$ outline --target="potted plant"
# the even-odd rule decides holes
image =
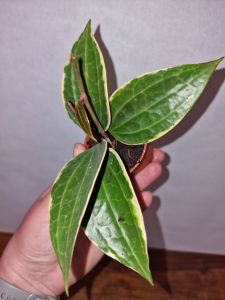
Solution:
[[[106,254],[137,272],[152,284],[152,277],[149,268],[145,228],[140,207],[129,176],[129,172],[140,160],[144,151],[151,149],[146,145],[164,135],[175,127],[190,110],[202,92],[211,76],[222,58],[204,63],[182,65],[145,74],[135,78],[118,89],[108,98],[105,66],[103,57],[96,41],[91,31],[91,25],[90,21],[72,48],[70,57],[64,69],[62,84],[62,97],[65,108],[72,121],[83,129],[88,137],[89,149],[68,162],[58,175],[52,187],[50,213],[50,232],[53,247],[63,274],[66,292],[68,295],[68,275],[74,246],[78,231],[81,226],[90,240]]]

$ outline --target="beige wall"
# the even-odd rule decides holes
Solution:
[[[53,180],[58,171],[71,156],[73,142],[83,140],[83,134],[67,118],[60,101],[60,79],[64,63],[73,42],[83,28],[87,20],[91,17],[94,30],[100,24],[100,32],[105,45],[104,51],[110,72],[110,89],[115,88],[116,82],[120,85],[134,76],[156,69],[178,64],[199,62],[214,59],[225,55],[225,1],[178,1],[142,1],[138,0],[110,1],[10,1],[2,0],[0,14],[0,177],[0,231],[13,231],[19,223],[25,212],[45,186]],[[172,134],[158,142],[170,157],[162,178],[153,188],[156,198],[153,205],[145,214],[145,218],[149,236],[149,244],[154,247],[225,254],[225,138],[225,83],[225,63],[223,62],[211,81],[207,89],[194,109]]]

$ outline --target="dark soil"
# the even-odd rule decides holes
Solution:
[[[128,168],[131,169],[135,164],[139,162],[141,156],[144,148],[144,145],[126,145],[118,141],[116,141],[116,143],[115,150],[118,152],[122,159],[125,163]]]
[[[144,145],[127,145],[120,142],[116,140],[112,136],[108,131],[107,134],[112,142],[114,146],[114,148],[120,156],[124,162],[126,166],[130,169],[137,163],[138,163],[143,151],[144,147]],[[88,140],[87,144],[88,144],[90,148],[96,144],[96,142],[92,140]]]

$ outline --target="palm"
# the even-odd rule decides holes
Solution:
[[[28,212],[21,225],[11,240],[4,254],[7,259],[7,250],[9,254],[11,247],[18,258],[23,261],[23,264],[26,271],[27,281],[31,278],[37,282],[39,286],[49,294],[61,294],[64,290],[63,277],[54,252],[51,243],[49,231],[49,216],[50,188],[48,188],[39,198],[34,204]],[[77,239],[74,252],[72,266],[70,272],[70,285],[74,283],[80,278],[90,271],[102,257],[103,253],[88,240],[82,230],[80,230]],[[161,167],[159,163],[163,160],[163,154],[160,150],[154,149],[154,161],[138,174],[136,175],[134,179],[140,191],[142,191],[160,175]],[[142,196],[145,206],[149,205],[151,201],[151,192],[142,192]],[[80,144],[76,146],[74,153],[76,155],[85,150],[84,146]]]

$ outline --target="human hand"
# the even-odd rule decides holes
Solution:
[[[61,294],[64,290],[63,276],[51,244],[49,229],[49,210],[51,187],[49,187],[37,200],[27,213],[22,223],[10,240],[0,260],[0,277],[10,283],[26,291],[40,295],[49,295],[53,296]],[[72,285],[91,270],[98,262],[104,254],[88,240],[83,231],[80,229],[77,239],[73,256],[69,279],[69,284]],[[164,158],[164,153],[158,149],[153,149],[153,161],[141,171],[135,175],[133,179],[141,192],[143,201],[142,206],[148,207],[152,200],[152,194],[148,191],[143,190],[161,175],[161,163]],[[87,149],[81,143],[74,146],[74,155],[76,156]]]

